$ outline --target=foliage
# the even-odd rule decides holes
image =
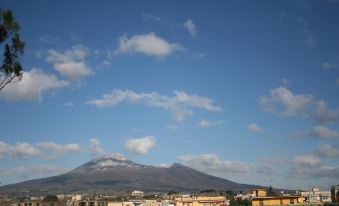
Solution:
[[[201,190],[200,193],[212,193],[217,192],[213,189],[208,189],[204,190]]]
[[[252,204],[250,200],[246,199],[244,200],[240,198],[234,198],[234,197],[233,195],[230,199],[230,206],[251,206]]]
[[[168,193],[168,195],[174,195],[178,194],[178,192],[174,190],[170,190]]]
[[[267,190],[266,193],[267,191],[267,196],[278,196],[278,195],[271,185],[270,185]]]
[[[0,10],[0,44],[4,45],[3,61],[0,67],[0,91],[9,83],[14,82],[14,80],[21,80],[22,76],[22,67],[18,59],[23,55],[25,43],[21,39],[19,33],[18,33],[20,28],[18,23],[15,20],[11,10]]]
[[[243,199],[239,197],[237,198],[235,198],[235,194],[236,194],[235,192],[231,190],[226,190],[228,191],[225,191],[227,201],[228,200],[230,200],[230,206],[251,206],[252,204],[252,202],[250,200],[246,199],[243,200]],[[242,193],[241,191],[240,193]]]
[[[46,202],[57,202],[58,201],[58,197],[55,195],[46,195],[48,196],[44,197],[45,198],[41,201]]]

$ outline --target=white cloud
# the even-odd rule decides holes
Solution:
[[[286,115],[287,116],[292,116],[300,114],[305,114],[305,108],[310,105],[314,102],[314,98],[310,95],[297,95],[293,94],[290,90],[285,87],[279,87],[274,89],[270,91],[270,96],[262,96],[259,103],[265,111],[272,112],[277,112],[278,106],[282,106],[283,108],[282,114]]]
[[[183,91],[174,91],[175,96],[171,97],[165,96],[154,92],[150,93],[139,93],[129,90],[125,90],[115,89],[110,93],[102,95],[104,96],[100,99],[94,99],[87,102],[87,104],[95,105],[100,108],[110,106],[114,106],[125,101],[125,102],[138,103],[142,103],[146,105],[158,108],[162,108],[166,110],[169,110],[178,122],[182,121],[193,114],[192,108],[196,108],[203,109],[212,112],[218,112],[223,110],[219,107],[214,105],[213,100],[206,97],[202,97],[194,94],[190,95]]]
[[[285,87],[279,87],[270,91],[270,96],[262,96],[259,101],[259,104],[265,111],[273,113],[280,114],[284,116],[301,116],[311,118],[315,120],[316,122],[321,124],[326,123],[335,122],[339,121],[339,109],[333,110],[327,109],[326,103],[322,100],[315,99],[312,95],[298,94],[293,94],[290,90]]]
[[[150,21],[155,23],[159,23],[163,21],[162,20],[161,17],[156,16],[152,14],[142,14],[142,17],[143,21]]]
[[[207,127],[215,126],[220,125],[224,123],[224,121],[210,121],[205,119],[201,119],[198,123],[198,126],[202,128]]]
[[[279,81],[285,86],[286,86],[290,84],[290,81],[284,78],[283,78]]]
[[[339,166],[324,165],[322,161],[318,157],[314,155],[298,155],[300,156],[295,156],[291,159],[283,159],[268,157],[261,159],[268,164],[270,169],[268,170],[274,169],[272,175],[278,175],[279,177],[283,176],[300,180],[301,178],[309,181],[311,179],[338,179],[339,175]],[[334,154],[328,155],[330,156]],[[324,148],[327,149],[329,148]]]
[[[2,141],[0,141],[0,159],[2,159],[6,157],[4,156],[11,155],[13,154],[12,146]]]
[[[48,53],[47,58],[46,60],[54,65],[54,69],[64,76],[71,80],[78,80],[83,77],[87,76],[93,73],[91,68],[86,64],[85,60],[86,58],[89,54],[89,50],[88,48],[81,45],[78,45],[71,48],[73,49],[67,50],[63,53],[55,50],[49,50]]]
[[[296,164],[297,165],[302,166],[315,167],[319,166],[322,162],[319,158],[313,155],[302,155],[298,156],[295,156],[292,161],[292,163]]]
[[[171,130],[172,131],[176,131],[180,130],[180,126],[176,125],[168,124],[166,125],[165,125],[167,129]]]
[[[316,102],[317,106],[316,111],[315,109],[314,116],[315,118],[318,123],[324,123],[335,122],[339,121],[339,109],[333,110],[328,110],[325,102],[320,100]]]
[[[214,154],[202,154],[198,155],[185,155],[179,156],[179,160],[184,164],[193,168],[201,171],[219,176],[226,177],[229,175],[236,176],[241,176],[248,173],[251,170],[252,166],[246,163],[231,161],[220,160],[218,156]]]
[[[80,152],[84,152],[84,149],[78,144],[73,143],[69,144],[63,144],[65,145],[59,144],[51,141],[48,141],[44,142],[40,142],[36,144],[37,147],[45,151],[45,153],[42,157],[52,158],[56,158],[57,156],[64,155],[69,153]]]
[[[37,156],[41,154],[41,151],[38,149],[34,147],[28,143],[17,143],[15,146],[15,155],[23,158],[27,158],[29,156]]]
[[[71,102],[67,102],[63,104],[65,105],[63,106],[72,107],[75,105]]]
[[[133,154],[139,154],[144,155],[148,153],[150,149],[154,147],[156,144],[156,139],[152,136],[146,136],[142,138],[131,139],[127,140],[124,147],[126,151],[127,151]]]
[[[332,69],[337,67],[337,64],[333,62],[332,63],[330,62],[326,62],[322,63],[321,67],[324,69]]]
[[[101,147],[100,142],[98,139],[94,138],[92,138],[91,140],[90,138],[90,143],[89,152],[93,154],[93,155],[102,154],[104,153],[104,151]]]
[[[68,168],[59,167],[55,166],[47,165],[28,165],[26,166],[22,165],[24,166],[19,166],[12,168],[0,168],[0,176],[12,177],[16,177],[24,179],[28,179],[32,177],[36,177],[47,176],[63,174],[64,173],[70,171],[70,169]]]
[[[306,46],[311,47],[312,47],[316,46],[317,42],[317,41],[314,36],[312,31],[309,28],[309,23],[304,17],[300,17],[299,16],[298,21],[302,26],[303,31],[305,34],[306,41],[305,42]]]
[[[30,144],[29,143],[21,142],[17,143],[14,145],[7,144],[6,142],[0,141],[0,159],[4,158],[7,156],[11,156],[17,158],[24,159],[28,158],[32,156],[37,156],[41,155],[41,151]]]
[[[160,57],[163,58],[177,51],[183,51],[184,49],[180,44],[176,43],[170,43],[166,41],[166,40],[159,37],[154,33],[147,33],[149,34],[135,35],[130,38],[126,37],[128,36],[123,36],[119,38],[119,47],[114,52],[114,54],[124,54],[139,53],[144,54],[148,56]]]
[[[248,130],[254,133],[259,133],[263,131],[263,128],[259,127],[256,123],[250,123],[247,127]]]
[[[48,35],[44,35],[46,36],[41,36],[39,39],[41,42],[51,44],[55,44],[59,39],[60,38],[50,36]]]
[[[339,157],[339,148],[338,146],[334,146],[327,144],[323,144],[321,145],[317,148],[316,153],[321,156],[330,157]]]
[[[58,88],[66,87],[70,84],[66,81],[60,80],[54,75],[47,74],[42,71],[38,69],[33,68],[32,70],[23,72],[23,76],[21,81],[12,84],[8,84],[0,93],[0,97],[12,101],[17,101],[21,100],[30,101],[42,101],[42,97],[44,92]]]
[[[103,149],[100,146],[99,140],[95,139],[90,139],[89,147],[82,146],[78,144],[74,143],[66,144],[59,144],[52,141],[39,142],[34,144],[23,142],[19,142],[12,145],[2,141],[0,141],[0,159],[7,157],[12,157],[22,159],[27,159],[32,157],[36,157],[44,159],[55,159],[60,156],[71,153],[84,152],[95,154],[99,153],[103,153]]]
[[[331,129],[324,126],[319,126],[319,125],[314,127],[309,131],[297,131],[291,134],[291,137],[296,138],[300,138],[310,136],[310,137],[325,138],[334,138],[339,137],[339,133],[336,131]]]
[[[103,60],[103,61],[99,63],[96,67],[97,69],[101,70],[111,67],[111,62],[107,60]]]
[[[189,20],[185,21],[184,26],[188,31],[191,35],[193,37],[195,37],[197,32],[196,27],[192,20],[191,19],[187,19]]]
[[[291,167],[287,175],[290,177],[293,177],[299,179],[301,178],[306,179],[313,179],[326,178],[338,180],[339,174],[339,166],[332,166],[320,165],[322,166],[314,167]]]
[[[330,138],[339,137],[339,133],[337,131],[329,129],[329,128],[322,126],[315,126],[312,131],[311,134],[316,137],[325,138]]]

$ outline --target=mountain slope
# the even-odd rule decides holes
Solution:
[[[241,184],[224,179],[212,176],[193,169],[177,163],[167,168],[163,167],[147,166],[135,163],[118,154],[108,154],[98,158],[94,159],[87,163],[67,173],[61,175],[33,180],[15,184],[0,187],[0,193],[10,193],[25,192],[29,193],[68,192],[88,192],[119,191],[135,190],[152,191],[162,191],[166,192],[172,189],[180,191],[197,191],[207,189],[213,189],[221,191],[229,190],[240,191],[251,189],[258,186]]]

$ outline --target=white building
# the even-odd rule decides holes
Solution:
[[[305,202],[312,203],[327,203],[332,201],[331,198],[331,192],[329,191],[320,191],[319,188],[315,187],[310,191],[304,192],[300,192],[300,194],[303,198],[304,197]]]
[[[145,194],[141,191],[133,191],[131,194],[131,196],[136,197],[141,197]]]

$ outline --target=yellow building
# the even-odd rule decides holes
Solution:
[[[252,200],[252,206],[260,206],[277,205],[294,205],[303,204],[304,200],[304,198],[300,196],[277,196],[275,197],[253,197]]]
[[[27,200],[25,201],[21,201],[14,203],[14,206],[41,206],[41,201],[33,201]]]
[[[265,197],[266,195],[266,190],[261,188],[257,188],[259,189],[253,189],[252,192],[252,197]]]
[[[216,206],[225,205],[226,201],[226,197],[224,196],[193,196],[191,197],[179,197],[175,198],[176,206]]]

